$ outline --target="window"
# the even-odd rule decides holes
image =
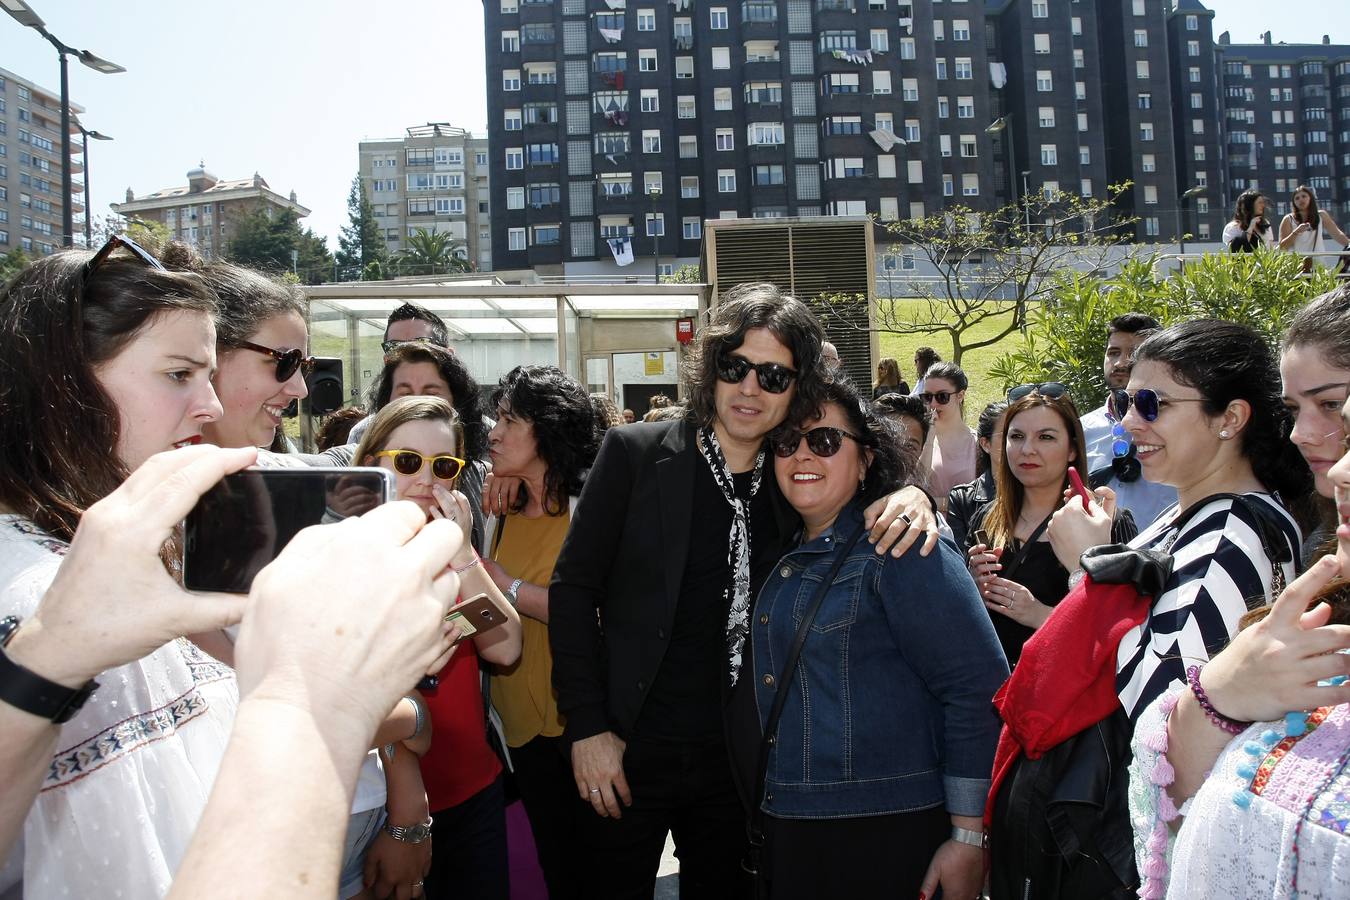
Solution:
[[[1091,165],[1091,151],[1089,146],[1079,146],[1079,157],[1080,165]]]
[[[1050,54],[1050,35],[1046,33],[1038,33],[1033,35],[1033,41],[1034,53],[1040,55]]]
[[[1152,141],[1154,138],[1154,128],[1152,123],[1140,123],[1139,129],[1141,141]]]
[[[979,187],[979,178],[977,174],[962,174],[962,195],[967,197],[978,196],[980,192]]]
[[[656,154],[661,152],[661,138],[659,130],[645,130],[642,132],[643,152],[649,154]]]
[[[682,238],[689,240],[701,239],[701,220],[698,216],[682,218]]]
[[[522,251],[526,249],[526,237],[524,228],[508,228],[508,250],[515,251]]]
[[[920,121],[917,119],[906,119],[904,123],[904,138],[907,143],[914,143],[920,141],[921,137]]]
[[[831,116],[826,121],[826,133],[831,135],[856,134],[862,134],[862,126],[861,117],[856,115],[847,116]]]
[[[520,70],[512,69],[505,69],[503,72],[503,91],[519,91],[521,88],[521,81]]]
[[[1187,15],[1185,18],[1185,27],[1187,31],[1198,31],[1198,16],[1194,15]]]
[[[966,41],[970,40],[970,29],[969,20],[957,19],[952,22],[952,39],[955,41]]]
[[[1082,36],[1082,22],[1081,17],[1075,16],[1071,18],[1070,26],[1071,24],[1071,35],[1076,36]]]
[[[1143,187],[1144,197],[1144,203],[1150,205],[1156,205],[1158,201],[1158,196],[1157,187],[1152,185],[1147,185]]]
[[[1132,11],[1134,16],[1146,16],[1145,0],[1132,0]]]
[[[549,44],[554,43],[556,39],[553,23],[533,23],[522,26],[520,33],[521,44]]]
[[[972,62],[970,58],[957,58],[954,62],[955,79],[959,80],[969,80],[973,79]]]
[[[1139,80],[1147,80],[1150,76],[1149,62],[1146,60],[1138,60],[1136,63],[1136,78]]]
[[[948,97],[938,97],[938,117],[941,119],[945,119],[950,117],[950,102]]]
[[[514,53],[519,52],[520,44],[520,35],[518,31],[503,31],[501,34],[501,50],[505,53]]]
[[[1038,110],[1038,122],[1040,127],[1055,127],[1055,111],[1053,107],[1040,107]]]
[[[560,186],[556,184],[529,184],[527,188],[527,202],[533,208],[542,208],[548,206],[558,205],[560,201]],[[461,213],[462,211],[462,199],[461,201]]]
[[[935,41],[943,41],[945,38],[945,22],[940,19],[935,19],[933,22],[933,35]]]
[[[833,178],[845,178],[862,177],[864,173],[863,158],[833,158],[828,161],[827,170],[827,176]]]
[[[912,60],[916,58],[916,45],[914,39],[906,37],[900,39],[900,59],[905,60]]]
[[[654,113],[659,112],[660,108],[659,99],[659,91],[655,89],[642,89],[640,92],[640,110],[645,113]]]
[[[1136,29],[1133,33],[1134,46],[1138,48],[1143,48],[1148,46],[1148,40],[1147,31],[1142,29]]]
[[[1085,67],[1085,59],[1083,49],[1079,48],[1075,48],[1072,52],[1073,68],[1080,69]]]
[[[1205,123],[1204,119],[1192,119],[1192,133],[1198,135],[1203,135],[1205,132]]]
[[[907,160],[907,182],[910,184],[923,184],[923,165],[921,160]]]
[[[733,169],[719,169],[717,174],[718,182],[718,191],[721,193],[735,193],[736,189],[736,171]]]
[[[880,210],[878,218],[883,221],[895,221],[899,219],[899,214],[898,199],[894,197],[883,197],[879,199],[880,206]]]
[[[870,48],[876,52],[887,52],[889,49],[888,30],[884,29],[870,29],[869,38]]]
[[[1086,133],[1088,130],[1088,121],[1086,113],[1077,113],[1077,130],[1081,133]]]
[[[826,82],[829,94],[859,93],[859,75],[855,73],[832,73],[827,76]]]
[[[1036,70],[1036,89],[1040,92],[1053,92],[1053,83],[1052,72],[1049,70]]]
[[[549,165],[558,163],[560,159],[558,143],[535,143],[527,145],[526,150],[527,161],[531,165]]]
[[[1151,173],[1156,171],[1156,158],[1154,154],[1142,154],[1141,159],[1141,171],[1145,173]]]
[[[744,87],[744,94],[745,102],[755,104],[770,104],[777,105],[782,103],[782,90],[780,82],[747,82]]]
[[[1033,18],[1048,18],[1048,0],[1033,0],[1031,6]]]
[[[506,190],[506,208],[509,210],[524,209],[524,188],[520,187],[508,187]]]
[[[874,70],[872,73],[872,93],[875,95],[888,95],[892,93],[892,89],[891,72],[884,70]]]
[[[875,114],[874,123],[875,130],[879,130],[893,134],[895,134],[893,114],[879,112]]]
[[[1137,94],[1137,105],[1139,109],[1151,109],[1151,93],[1145,92]]]
[[[1050,144],[1042,144],[1040,148],[1040,161],[1043,166],[1057,166],[1057,149],[1056,145]]]
[[[856,32],[849,30],[825,30],[820,33],[818,44],[820,51],[825,52],[837,49],[844,50],[856,50]]]
[[[715,130],[715,149],[718,151],[729,151],[734,149],[734,129],[728,128],[719,128]]]
[[[902,80],[902,99],[907,102],[917,102],[919,99],[918,80],[914,78],[906,78]]]
[[[664,213],[649,213],[645,213],[645,218],[646,232],[647,236],[664,236],[665,232],[664,225]]]
[[[1058,181],[1052,181],[1043,182],[1042,187],[1042,196],[1045,201],[1054,201],[1057,197],[1060,190]]]
[[[952,140],[950,135],[943,134],[939,135],[940,153],[941,157],[952,157]]]
[[[728,12],[727,8],[721,7],[714,7],[709,9],[710,21],[710,28],[714,30],[724,30],[728,28]]]
[[[730,48],[726,47],[713,47],[711,50],[711,65],[714,70],[725,70],[730,68]]]
[[[896,159],[894,155],[884,154],[877,156],[877,176],[880,178],[894,178],[897,176],[896,167]]]
[[[1196,92],[1190,93],[1190,105],[1192,109],[1203,109],[1203,94]]]
[[[763,146],[782,145],[785,141],[783,123],[752,123],[747,127],[748,137],[748,143],[753,146]],[[859,134],[862,129],[859,125]]]
[[[781,185],[785,183],[785,175],[784,166],[777,164],[769,165],[756,165],[752,167],[752,173],[753,183],[757,186],[764,186]]]
[[[698,158],[697,136],[691,135],[681,135],[678,139],[678,154],[679,158]]]
[[[936,78],[939,80],[946,80],[948,76],[947,71],[947,60],[944,58],[938,58],[935,60]]]
[[[524,168],[524,153],[523,148],[508,148],[505,152],[506,170],[519,170]]]
[[[677,56],[675,59],[675,77],[678,79],[692,79],[694,76],[694,66],[693,57],[689,56]]]
[[[728,87],[719,87],[713,89],[713,100],[714,110],[723,111],[731,110],[733,106],[732,88]]]
[[[976,136],[971,134],[964,134],[960,136],[960,155],[964,158],[973,158],[977,157],[977,143]]]
[[[537,246],[559,245],[561,241],[561,229],[559,224],[533,225],[532,232],[532,243]]]
[[[943,196],[948,197],[954,196],[954,177],[949,174],[942,174],[942,190]]]
[[[1200,42],[1192,40],[1187,42],[1187,55],[1191,57],[1196,57],[1200,56]]]
[[[639,71],[644,72],[654,72],[658,71],[658,66],[657,51],[654,49],[642,49],[638,50]]]
[[[506,109],[504,112],[504,130],[509,131],[520,131],[522,128],[522,114],[520,109]]]
[[[1075,99],[1082,101],[1086,99],[1086,84],[1082,81],[1075,81]]]
[[[963,119],[974,119],[974,110],[973,97],[963,97],[957,98],[957,117]]]
[[[677,98],[677,118],[684,119],[692,119],[696,118],[696,97],[688,95],[683,95]]]
[[[1194,150],[1193,157],[1195,161],[1206,161],[1206,148],[1202,145],[1195,145]]]
[[[1201,71],[1199,67],[1189,67],[1188,70],[1189,83],[1197,83],[1197,84],[1201,82]]]
[[[655,11],[651,9],[639,9],[636,14],[636,27],[638,32],[650,32],[656,30],[656,18]]]

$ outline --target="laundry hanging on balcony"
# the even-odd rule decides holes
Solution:
[[[623,37],[623,30],[600,27],[599,30],[600,35],[609,43],[617,43],[621,41]]]
[[[617,11],[626,10],[626,0],[604,0],[609,9]]]
[[[913,36],[913,17],[900,17],[898,21],[900,27],[905,29],[906,34]]]
[[[632,264],[634,260],[632,241],[629,237],[608,239],[607,243],[617,265],[623,267]]]
[[[873,51],[870,49],[860,50],[854,49],[850,50],[840,49],[836,49],[832,51],[832,56],[837,59],[842,59],[855,64],[864,65],[870,65],[873,61]]]
[[[1007,74],[1006,65],[1000,62],[993,62],[989,63],[991,83],[992,87],[996,89],[1000,89],[1004,87],[1007,82]]]
[[[878,129],[869,132],[869,137],[885,152],[889,152],[898,142],[897,136],[886,130]]]
[[[690,9],[692,4],[690,0],[670,0],[671,6],[677,11]]]

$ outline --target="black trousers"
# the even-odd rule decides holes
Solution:
[[[667,834],[673,835],[680,864],[680,896],[698,898],[745,898],[750,885],[741,867],[748,846],[744,810],[736,790],[724,740],[720,737],[703,743],[669,743],[634,739],[627,744],[623,769],[634,801],[617,820],[598,816],[587,806],[588,816],[582,818],[582,838],[586,845],[585,897],[600,900],[622,900],[626,898],[651,898]]]
[[[444,898],[484,900],[508,900],[510,891],[504,794],[500,775],[491,785],[454,807],[432,812],[432,866],[424,882],[424,895],[429,900]]]
[[[583,849],[577,833],[581,815],[593,816],[590,806],[579,799],[571,767],[570,746],[560,737],[539,737],[510,751],[516,787],[529,820],[540,864],[551,900],[576,900],[582,896],[582,879]]]

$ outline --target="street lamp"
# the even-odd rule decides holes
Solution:
[[[86,200],[85,221],[86,248],[92,247],[91,214],[91,194],[89,169],[88,139],[105,141],[114,140],[111,136],[103,134],[95,130],[88,130],[76,119],[74,123],[82,135],[82,156],[85,167],[85,196]]]
[[[78,50],[63,43],[47,31],[44,22],[24,0],[0,0],[0,7],[21,25],[35,29],[57,49],[60,61],[61,95],[63,231],[63,246],[68,247],[73,244],[72,177],[70,137],[71,127],[67,55],[75,55],[85,66],[105,74],[114,74],[126,71],[123,67],[101,58],[86,50]]]
[[[1004,136],[1007,152],[1007,159],[1006,163],[1008,174],[1010,194],[1015,201],[1017,197],[1017,190],[1015,178],[1015,150],[1013,144],[1013,136],[1012,113],[1005,113],[985,128],[985,133],[992,135],[997,135],[1007,132]],[[1029,207],[1026,211],[1026,228],[1029,233]],[[1025,185],[1025,175],[1028,173],[1024,173],[1024,196],[1026,192]],[[1025,197],[1022,203],[1025,207]]]
[[[648,229],[653,239],[654,271],[654,284],[659,284],[659,241],[661,228],[658,228],[658,221],[659,204],[663,193],[658,189],[654,187],[649,190],[648,196],[652,205],[652,218]]]
[[[1205,186],[1196,185],[1183,192],[1178,198],[1177,221],[1177,229],[1179,244],[1179,255],[1184,256],[1185,252],[1185,237],[1183,217],[1183,212],[1186,201],[1205,192]]]

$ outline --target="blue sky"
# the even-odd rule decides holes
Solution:
[[[406,126],[441,120],[484,134],[486,123],[482,0],[265,0],[27,0],[60,40],[126,66],[128,73],[108,76],[71,63],[71,98],[85,107],[84,125],[116,138],[91,147],[90,172],[96,217],[130,187],[140,194],[186,182],[185,173],[202,159],[220,178],[247,178],[256,170],[281,194],[296,190],[300,202],[313,210],[306,223],[336,246],[337,231],[346,221],[345,197],[357,166],[357,145],[362,139],[400,136]],[[1350,3],[1339,0],[1212,0],[1217,31],[1230,30],[1235,42],[1253,42],[1269,28],[1277,41],[1318,42],[1328,32],[1336,43],[1350,43]],[[60,86],[56,54],[39,35],[0,13],[0,66],[54,90]]]

